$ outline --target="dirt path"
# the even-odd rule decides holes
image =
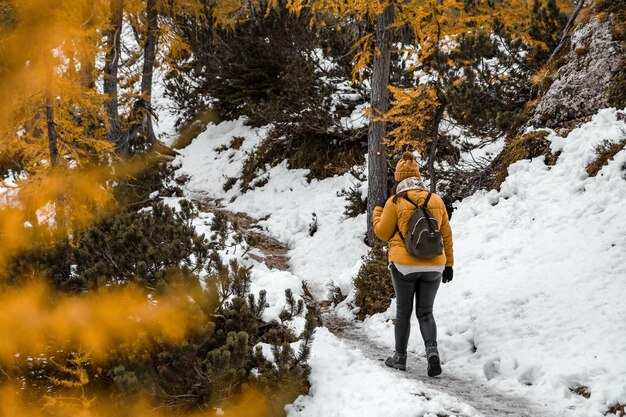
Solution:
[[[264,233],[262,228],[258,224],[262,219],[256,219],[244,213],[226,210],[219,201],[203,198],[199,203],[199,207],[201,211],[215,214],[219,213],[223,214],[235,233],[243,239],[251,249],[257,249],[253,252],[249,252],[244,255],[253,259],[258,262],[265,263],[268,268],[282,270],[284,271],[289,269],[288,249],[286,245]]]
[[[409,379],[422,381],[426,386],[436,392],[441,392],[456,398],[470,406],[485,416],[492,417],[564,417],[570,414],[563,411],[554,411],[544,405],[529,402],[526,398],[516,397],[496,390],[471,376],[452,374],[444,369],[444,374],[439,378],[429,378],[426,373],[427,364],[425,358],[414,354],[409,354],[408,363],[408,368],[406,372],[385,368],[399,376]],[[324,324],[331,332],[350,345],[360,350],[368,359],[379,362],[381,366],[385,367],[383,360],[389,355],[388,349],[380,346],[371,341],[355,323],[347,320],[338,318],[331,310],[326,310],[322,316]]]

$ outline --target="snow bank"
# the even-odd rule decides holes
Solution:
[[[439,344],[446,364],[444,369],[457,373],[470,372],[487,380],[494,386],[554,404],[557,409],[576,408],[582,417],[601,416],[617,401],[626,403],[626,316],[623,306],[626,289],[626,216],[623,211],[626,200],[626,151],[622,151],[594,178],[587,177],[586,167],[595,157],[595,147],[604,140],[617,141],[625,136],[626,124],[617,119],[617,111],[609,109],[600,112],[590,121],[564,138],[550,132],[553,152],[562,151],[556,166],[546,167],[542,158],[520,161],[510,167],[508,177],[500,191],[481,192],[459,203],[451,221],[455,242],[455,279],[451,284],[442,286],[435,305],[435,316],[439,325]],[[387,320],[394,315],[392,309],[386,313],[371,318],[365,325],[373,339],[392,347],[392,325]],[[409,346],[418,351],[423,350],[418,328],[416,322]],[[588,386],[592,397],[588,400],[570,391],[580,386]]]

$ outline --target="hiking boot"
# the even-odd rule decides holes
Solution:
[[[390,367],[393,368],[404,371],[406,370],[406,365],[407,355],[405,354],[400,354],[396,352],[393,357],[389,357],[385,360],[385,364]]]
[[[440,375],[442,373],[442,369],[440,364],[440,360],[438,356],[436,355],[432,355],[428,360],[428,366],[427,370],[428,376],[433,377]]]
[[[437,346],[436,344],[426,345],[426,352],[428,364],[427,372],[429,377],[434,377],[440,375],[442,372]]]

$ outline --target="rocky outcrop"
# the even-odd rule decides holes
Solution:
[[[605,14],[601,16],[596,14],[590,17],[587,22],[574,28],[568,50],[558,62],[565,62],[552,76],[553,82],[540,100],[528,125],[538,127],[567,128],[586,120],[602,108],[610,107],[610,101],[607,92],[612,78],[622,67],[626,53],[620,40],[614,39],[613,29],[617,16]]]

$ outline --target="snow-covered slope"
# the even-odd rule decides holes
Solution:
[[[179,175],[190,176],[185,190],[193,198],[208,197],[219,198],[229,210],[244,212],[254,217],[267,219],[259,223],[269,234],[288,245],[292,272],[307,282],[316,296],[325,297],[328,291],[327,284],[332,281],[346,293],[350,290],[351,280],[358,270],[361,257],[368,251],[363,241],[365,217],[347,218],[344,214],[346,199],[337,196],[337,192],[358,182],[350,173],[321,181],[307,181],[308,170],[289,170],[285,162],[260,174],[258,178],[267,180],[266,184],[242,194],[238,183],[225,193],[222,185],[230,177],[239,177],[245,156],[259,145],[266,133],[266,129],[253,129],[245,125],[244,119],[234,121],[224,122],[216,126],[212,124],[187,147],[181,151]],[[215,150],[224,145],[228,146],[234,137],[245,138],[240,148],[219,152]],[[311,236],[308,229],[317,217],[317,231]]]
[[[435,305],[435,316],[439,324],[441,349],[448,369],[458,373],[469,372],[489,380],[489,384],[548,402],[557,402],[561,409],[575,408],[582,417],[601,416],[616,402],[626,403],[626,311],[623,304],[626,291],[626,151],[622,151],[595,177],[588,177],[586,167],[595,157],[594,148],[604,140],[617,141],[626,136],[626,123],[617,119],[617,111],[609,109],[600,112],[591,121],[563,138],[552,132],[548,137],[553,152],[562,151],[555,166],[547,167],[541,158],[520,161],[510,167],[508,177],[500,191],[481,192],[459,203],[451,221],[455,242],[455,278],[451,284],[442,286]],[[393,307],[385,314],[370,318],[366,325],[373,339],[391,346],[392,325],[386,320],[393,315]],[[592,395],[588,400],[569,391],[581,386],[587,386]],[[411,343],[412,348],[420,350],[419,332],[413,332]]]
[[[322,299],[328,296],[328,284],[332,282],[346,293],[351,290],[351,282],[367,249],[362,240],[365,229],[365,216],[349,219],[344,214],[346,199],[337,196],[337,191],[353,185],[357,180],[348,174],[320,181],[307,182],[307,170],[289,170],[284,163],[267,171],[268,182],[263,186],[242,194],[236,185],[226,193],[222,185],[227,179],[240,173],[244,156],[258,145],[266,133],[264,129],[253,129],[246,126],[243,119],[216,125],[212,124],[185,149],[175,163],[179,165],[176,175],[189,177],[185,188],[186,197],[193,199],[219,198],[226,209],[245,212],[257,218],[267,218],[259,223],[267,233],[288,244],[291,271],[269,270],[265,265],[249,259],[240,259],[243,263],[252,267],[253,293],[265,288],[271,308],[266,311],[264,320],[276,319],[281,309],[285,288],[291,288],[296,297],[302,296],[301,282],[305,280],[316,297]],[[362,353],[340,340],[326,329],[318,329],[312,349],[310,364],[312,368],[310,395],[301,397],[287,409],[290,417],[300,416],[347,417],[351,416],[368,417],[387,415],[412,417],[426,415],[479,416],[473,408],[445,394],[429,391],[419,381],[409,381],[389,372],[378,363],[367,359]],[[204,213],[194,224],[200,233],[210,234],[211,213]],[[216,151],[221,147],[230,143],[236,137],[245,139],[238,150]],[[316,213],[318,224],[317,232],[310,236],[309,229],[312,219],[312,213]],[[295,319],[295,329],[301,330],[304,321]],[[236,257],[237,253],[223,254],[227,257]],[[169,204],[175,204],[175,199],[169,199]]]
[[[453,283],[442,286],[435,306],[445,373],[470,374],[489,385],[548,404],[563,415],[600,416],[616,401],[626,404],[626,318],[622,302],[626,289],[626,218],[623,206],[626,201],[626,152],[621,152],[595,178],[588,178],[584,167],[594,158],[594,147],[604,139],[616,141],[625,135],[626,126],[611,109],[601,111],[593,120],[563,138],[550,133],[553,151],[562,150],[557,165],[548,168],[541,159],[516,162],[500,192],[482,192],[458,204],[452,220],[457,263]],[[366,248],[362,241],[366,219],[362,216],[348,220],[343,214],[345,202],[336,192],[357,182],[350,174],[308,183],[305,170],[288,170],[285,164],[267,170],[267,184],[242,195],[236,186],[224,193],[223,183],[240,172],[245,153],[253,150],[266,134],[264,129],[251,129],[241,120],[209,126],[178,158],[178,175],[188,175],[187,196],[221,198],[228,209],[267,219],[260,223],[268,233],[290,245],[291,273],[267,270],[263,265],[256,265],[252,275],[279,300],[283,287],[305,279],[317,297],[325,297],[327,283],[334,282],[347,292]],[[289,411],[289,415],[353,415],[341,409],[359,404],[354,410],[361,416],[390,415],[389,410],[396,410],[399,415],[423,415],[457,407],[442,398],[428,405],[423,397],[407,395],[407,391],[420,391],[420,383],[402,381],[376,363],[370,362],[326,331],[321,329],[313,347],[311,396],[301,397]],[[372,341],[392,347],[394,304],[386,313],[369,318],[363,325]],[[246,139],[239,150],[216,151],[217,147],[229,144],[234,136]],[[569,391],[582,385],[589,387],[591,398],[587,400]],[[318,231],[312,236],[308,234],[313,212],[318,218]],[[415,330],[409,346],[421,352],[419,333]],[[338,310],[350,317],[349,299]],[[397,409],[398,401],[411,406]],[[466,409],[462,415],[474,415]],[[398,390],[388,389],[395,383]]]

